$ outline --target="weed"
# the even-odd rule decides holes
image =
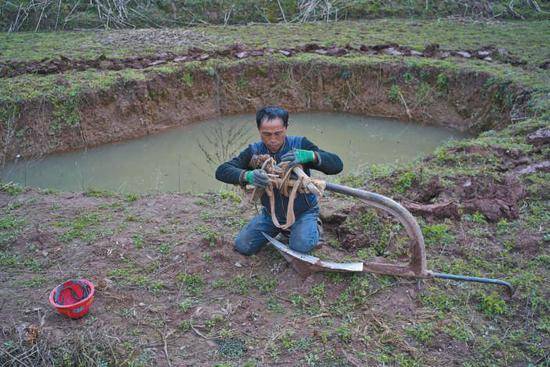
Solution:
[[[127,193],[125,196],[125,201],[128,202],[133,202],[137,201],[140,197],[140,195],[135,193]]]
[[[27,279],[18,280],[14,283],[17,285],[26,288],[36,288],[42,286],[48,282],[48,278],[45,277],[47,276],[41,275],[37,275]]]
[[[423,365],[414,357],[407,354],[399,353],[394,356],[395,365],[402,367],[419,367]]]
[[[128,214],[125,219],[126,221],[131,222],[137,222],[141,219],[139,217],[133,214]]]
[[[182,78],[182,82],[189,88],[191,88],[193,85],[193,81],[194,83],[193,77],[191,73],[186,72],[185,74],[184,72],[181,78]]]
[[[178,325],[178,329],[184,333],[191,330],[192,326],[191,321],[189,320],[184,320]]]
[[[429,246],[443,245],[452,243],[455,239],[454,234],[450,233],[448,225],[444,224],[434,224],[430,225],[423,225],[422,230],[426,245]]]
[[[348,289],[353,301],[357,304],[360,305],[364,304],[367,300],[370,290],[370,283],[368,278],[364,276],[355,275]]]
[[[21,227],[25,222],[23,219],[16,218],[15,216],[11,215],[5,215],[7,216],[0,217],[0,231],[16,229]]]
[[[355,175],[352,174],[340,177],[339,182],[343,185],[344,185],[355,188],[359,188],[364,186],[365,184],[365,179],[366,178],[361,175]]]
[[[453,339],[458,340],[462,342],[467,342],[471,340],[474,336],[471,330],[465,325],[457,322],[454,322],[444,327],[443,331],[453,338]]]
[[[231,280],[230,284],[230,288],[232,292],[243,295],[248,295],[252,287],[252,283],[249,278],[247,278],[241,275],[238,275]]]
[[[406,171],[399,175],[399,176],[394,187],[394,188],[397,192],[402,193],[406,192],[409,188],[411,188],[417,177],[415,173],[411,171]]]
[[[111,191],[95,188],[88,188],[85,192],[84,194],[89,197],[114,197],[115,193]]]
[[[305,300],[303,296],[299,294],[292,294],[289,298],[292,303],[295,307],[303,307],[304,303],[305,305]]]
[[[364,261],[369,259],[377,255],[376,252],[374,252],[372,247],[368,247],[370,248],[362,248],[357,251],[357,255],[360,259]]]
[[[420,342],[426,344],[435,336],[434,331],[434,324],[430,322],[426,323],[420,323],[406,329],[407,333],[412,336]]]
[[[467,221],[468,221],[479,224],[487,224],[487,220],[484,214],[481,213],[476,211],[476,212],[470,215],[468,214],[466,214],[462,217]]]
[[[284,308],[281,304],[276,298],[270,297],[267,301],[267,309],[270,311],[281,314],[284,313]]]
[[[6,252],[2,251],[0,251],[0,266],[5,267],[13,267],[19,265],[20,263],[19,257],[16,255],[10,254]]]
[[[138,267],[134,264],[128,264],[127,266],[120,268],[116,268],[111,270],[107,273],[109,277],[112,277],[118,283],[122,285],[144,287],[148,287],[153,284],[149,278],[146,275],[142,274],[143,270]],[[155,286],[158,287],[158,284]]]
[[[432,93],[432,89],[431,85],[425,82],[422,82],[416,91],[415,96],[415,102],[416,106],[425,106],[431,103]]]
[[[448,92],[449,82],[447,75],[441,73],[440,75],[439,73],[436,79],[436,88],[439,92],[443,93],[447,93]]]
[[[340,325],[336,330],[336,334],[339,340],[343,342],[344,343],[350,343],[352,340],[352,332],[350,328],[350,325]]]
[[[494,292],[487,294],[481,293],[479,296],[479,309],[483,312],[488,316],[492,316],[501,315],[505,314],[507,310],[507,306],[506,303],[498,293]]]
[[[228,358],[235,359],[242,357],[246,353],[247,349],[244,341],[240,339],[234,338],[229,338],[225,339],[217,339],[216,343],[218,346],[218,353],[223,356]]]
[[[295,344],[296,342],[294,338],[295,333],[293,332],[295,331],[286,331],[284,334],[279,337],[279,341],[280,341],[282,347],[286,350],[291,351],[295,348]]]
[[[318,300],[320,300],[325,297],[325,285],[324,283],[321,283],[317,284],[310,289],[309,295],[314,298]]]
[[[161,281],[150,281],[147,287],[153,294],[157,294],[165,288],[165,286],[163,282]]]
[[[19,184],[11,182],[0,182],[0,191],[4,192],[11,196],[15,196],[23,192],[24,188],[19,185]]]
[[[224,317],[223,316],[219,314],[214,314],[210,319],[206,320],[204,324],[207,329],[212,329],[220,324],[224,321]]]
[[[390,89],[388,93],[388,98],[390,102],[396,103],[400,102],[400,96],[401,92],[399,86],[395,84],[393,84]]]
[[[75,239],[80,239],[86,242],[91,242],[96,238],[96,234],[89,228],[95,226],[100,223],[100,218],[98,213],[87,213],[79,216],[71,222],[65,222],[60,224],[63,226],[70,227],[70,229],[65,232],[59,237],[62,242],[69,242]]]
[[[143,235],[137,233],[132,235],[132,241],[136,249],[142,249],[144,245],[144,239]]]
[[[414,76],[409,72],[405,72],[403,75],[403,79],[406,84],[409,84],[414,80]]]
[[[235,191],[227,190],[221,190],[219,194],[221,199],[225,200],[229,200],[233,203],[237,203],[237,204],[241,202],[241,198]]]
[[[349,292],[346,291],[341,293],[336,300],[336,302],[331,305],[331,309],[333,314],[340,315],[344,315],[348,313],[353,309],[353,305],[350,301],[350,297]]]
[[[195,201],[194,204],[200,206],[206,206],[208,205],[208,201],[207,201],[203,199],[199,199]]]
[[[339,74],[339,78],[343,80],[347,80],[351,79],[352,75],[352,71],[348,69],[342,69]]]
[[[435,287],[429,287],[427,295],[426,293],[422,294],[420,298],[422,303],[427,306],[434,308],[440,311],[450,311],[454,308],[460,304],[457,300],[453,298],[449,295]]]
[[[212,288],[216,289],[223,288],[227,287],[228,284],[225,279],[215,279],[212,283]]]
[[[195,274],[179,273],[176,277],[176,281],[184,285],[186,289],[191,295],[198,296],[202,293],[205,283],[201,276],[199,274]]]
[[[169,255],[172,250],[172,248],[170,244],[164,243],[162,244],[160,244],[157,249],[158,249],[159,253],[160,253],[163,255]]]
[[[203,224],[199,225],[194,229],[198,232],[198,233],[202,235],[205,240],[211,245],[209,246],[214,246],[218,240],[219,237],[218,232]]]
[[[275,277],[261,276],[259,277],[258,277],[255,283],[260,292],[264,294],[271,293],[277,286],[278,282],[276,278]]]
[[[498,221],[496,227],[496,231],[497,235],[504,235],[509,233],[510,229],[510,224],[506,218],[502,218],[502,219]]]

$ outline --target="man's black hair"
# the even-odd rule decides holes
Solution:
[[[284,127],[288,127],[288,119],[289,115],[288,111],[281,107],[277,106],[266,106],[259,110],[256,114],[256,121],[258,129],[260,128],[262,122],[266,120],[271,120],[279,118],[283,121]]]

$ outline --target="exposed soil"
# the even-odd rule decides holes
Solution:
[[[13,159],[17,156],[25,158],[37,158],[49,153],[75,150],[140,137],[174,127],[229,114],[250,112],[275,101],[294,112],[307,111],[339,111],[417,121],[473,131],[502,127],[509,123],[511,116],[522,112],[530,93],[520,86],[506,85],[506,92],[514,96],[512,105],[503,100],[501,86],[485,83],[491,76],[482,73],[461,71],[453,73],[435,68],[418,69],[400,64],[364,64],[360,61],[342,65],[324,60],[288,63],[264,59],[211,69],[182,69],[169,74],[150,73],[145,81],[121,81],[107,91],[84,91],[73,100],[29,100],[17,105],[17,115],[12,123],[0,125],[0,136],[4,145],[0,152],[0,162]],[[418,93],[419,86],[423,88],[423,93]],[[393,90],[398,86],[398,94]],[[232,48],[229,53],[238,51]],[[443,88],[439,83],[444,80]]]
[[[14,198],[0,192],[0,206],[21,205],[13,214],[24,216],[27,220],[24,228],[11,245],[20,258],[34,259],[41,267],[39,274],[9,268],[0,273],[2,301],[0,321],[5,337],[13,337],[17,327],[28,343],[34,344],[27,332],[34,328],[39,335],[32,337],[50,340],[53,347],[61,342],[59,338],[85,325],[90,329],[101,328],[118,337],[133,329],[132,351],[123,349],[129,347],[119,343],[113,346],[118,352],[139,355],[144,348],[154,354],[155,364],[168,365],[162,350],[162,333],[171,332],[166,339],[172,364],[189,366],[208,365],[217,359],[224,358],[221,345],[228,340],[246,340],[246,358],[266,359],[268,345],[286,325],[300,331],[294,337],[317,338],[320,331],[315,320],[326,315],[296,315],[269,311],[266,307],[273,299],[285,308],[294,307],[289,298],[293,294],[308,294],[313,286],[324,280],[323,275],[316,275],[304,280],[274,250],[266,249],[257,257],[245,258],[231,248],[236,228],[225,225],[222,218],[233,219],[230,203],[214,195],[205,197],[207,204],[196,205],[198,197],[172,194],[143,198],[131,203],[116,199],[88,197],[80,194],[42,195],[32,189]],[[72,321],[56,313],[47,302],[48,291],[62,279],[88,277],[97,287],[97,294],[90,315],[79,321]],[[380,289],[365,307],[365,316],[377,313],[390,301],[396,315],[414,316],[418,308],[409,298],[416,294],[414,283],[395,283],[391,290]],[[61,224],[92,213],[111,218],[108,222],[96,223],[83,231],[95,235],[93,240],[78,237],[67,243],[59,240],[71,229]],[[177,280],[180,273],[200,276],[203,290],[198,295]],[[326,286],[327,297],[337,297],[346,287],[345,283],[334,283]],[[213,242],[196,230],[200,226],[206,226],[219,235]],[[275,289],[266,291],[254,284],[259,279],[269,283],[270,278],[275,280]],[[294,365],[292,354],[279,359],[279,365]],[[180,323],[188,319],[195,329],[181,331]],[[183,310],[177,305],[186,300],[192,303],[189,310]],[[158,252],[163,243],[171,245],[169,253]],[[211,220],[199,220],[200,213],[212,213]],[[221,324],[209,327],[209,321],[222,317]],[[223,326],[232,330],[232,337],[223,336]],[[238,215],[245,218],[253,213],[248,210]],[[136,236],[139,232],[142,244],[136,246]],[[22,292],[26,294],[24,300],[15,295]],[[212,286],[216,281],[222,282],[220,287]],[[193,346],[182,351],[178,346]]]
[[[21,348],[31,348],[43,358],[57,358],[66,340],[73,340],[70,353],[94,354],[85,343],[92,343],[128,360],[143,360],[146,365],[206,366],[228,360],[239,365],[250,359],[264,365],[306,365],[307,353],[298,349],[285,350],[285,338],[323,344],[324,349],[316,351],[317,357],[327,365],[349,366],[380,363],[374,356],[357,357],[357,352],[389,343],[413,356],[418,355],[417,347],[422,348],[422,355],[430,355],[427,364],[437,365],[442,361],[457,361],[477,354],[475,344],[461,342],[446,335],[419,346],[411,338],[391,340],[396,336],[390,329],[406,320],[421,323],[437,317],[421,301],[427,294],[413,281],[380,279],[375,276],[364,276],[365,288],[358,288],[355,277],[332,278],[318,273],[303,279],[270,247],[253,257],[243,257],[232,249],[233,238],[242,220],[255,214],[252,210],[214,194],[198,196],[164,194],[128,200],[120,197],[99,197],[79,193],[49,194],[32,189],[15,196],[0,192],[0,207],[12,218],[26,218],[9,244],[10,253],[18,255],[0,273],[2,303],[0,307],[1,340],[21,339]],[[417,198],[428,200],[451,196],[467,209],[481,211],[491,220],[517,215],[517,200],[523,196],[522,184],[512,179],[503,183],[482,176],[467,180],[459,177],[455,190],[446,189],[435,179],[417,191]],[[386,225],[390,219],[379,215],[370,231],[362,232],[347,225],[368,212],[365,207],[337,196],[323,199],[321,205],[327,238],[337,237],[341,248],[330,250],[330,244],[322,245],[330,256],[353,256],[362,248],[374,246],[380,241],[377,224]],[[56,313],[47,302],[48,292],[64,279],[87,277],[98,287],[91,314],[78,321],[72,321]],[[526,258],[533,258],[542,252],[541,235],[526,231],[512,250]],[[466,257],[470,243],[467,235],[448,249],[453,257]],[[354,334],[368,335],[371,341],[365,344],[359,339],[344,339],[337,327],[345,325]],[[502,250],[495,242],[483,250],[492,258]],[[361,301],[336,302],[347,291]],[[338,306],[355,319],[351,324],[340,318]],[[478,326],[488,323],[478,314],[471,314]],[[436,256],[442,246],[428,248],[428,257]],[[438,320],[438,328],[445,329],[453,320]],[[390,244],[380,255],[399,250]],[[9,349],[16,355],[24,350]],[[325,330],[332,330],[328,341]]]

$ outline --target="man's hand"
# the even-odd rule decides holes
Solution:
[[[303,164],[312,163],[316,161],[316,157],[314,152],[309,150],[295,149],[289,152],[284,154],[281,158],[281,162],[290,162],[291,167],[295,166],[299,164]]]
[[[256,186],[254,187],[265,188],[269,183],[269,178],[266,171],[262,169],[256,169],[252,171],[247,171],[245,174],[245,180],[250,184]]]

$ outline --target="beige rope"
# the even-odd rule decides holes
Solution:
[[[257,200],[265,192],[269,198],[272,220],[275,226],[284,230],[288,229],[295,223],[294,202],[299,193],[312,193],[319,197],[323,194],[326,185],[325,181],[311,178],[304,172],[301,166],[289,167],[288,163],[277,165],[275,160],[271,156],[260,157],[255,156],[251,161],[256,163],[256,167],[259,167],[267,172],[269,177],[269,183],[265,189],[258,188],[254,188],[252,200]],[[275,211],[275,199],[274,188],[278,189],[282,196],[289,197],[285,224],[281,225],[277,218]],[[294,180],[290,178],[293,172],[298,178]]]

